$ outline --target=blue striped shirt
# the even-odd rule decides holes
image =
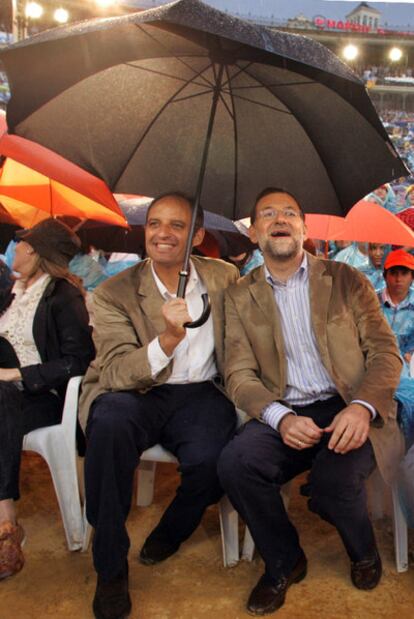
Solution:
[[[335,385],[321,361],[311,321],[311,316],[309,294],[309,275],[307,258],[305,253],[302,262],[298,269],[285,283],[274,279],[265,265],[264,269],[266,280],[272,288],[275,300],[279,310],[284,341],[287,367],[287,383],[283,400],[292,406],[304,406],[319,400],[325,400],[335,395],[337,391]],[[276,430],[282,418],[293,410],[276,400],[262,410],[261,419]],[[374,417],[376,413],[375,409],[365,402],[355,400],[368,408]]]

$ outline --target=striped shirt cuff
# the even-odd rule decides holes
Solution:
[[[356,403],[361,405],[368,409],[368,410],[371,414],[371,420],[373,420],[375,419],[377,415],[377,411],[376,410],[373,406],[365,401],[355,399],[357,400],[352,400],[351,403],[352,404]]]
[[[288,414],[296,414],[293,410],[278,402],[272,402],[263,409],[260,416],[261,420],[277,431],[280,423],[283,418]]]

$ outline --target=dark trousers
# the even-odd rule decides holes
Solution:
[[[253,419],[243,426],[223,451],[218,466],[220,480],[232,503],[248,526],[257,548],[265,563],[267,574],[274,578],[289,574],[295,565],[301,553],[298,533],[288,518],[280,493],[281,486],[304,471],[311,469],[310,478],[311,495],[308,507],[336,527],[351,560],[355,562],[374,555],[376,548],[372,526],[369,519],[366,503],[365,481],[375,467],[375,460],[371,443],[367,441],[362,447],[343,455],[335,453],[327,448],[330,435],[325,435],[319,444],[311,448],[299,451],[286,446],[278,433],[269,426]],[[345,405],[338,396],[330,400],[295,409],[298,414],[311,417],[319,427],[327,427],[332,419]]]
[[[32,394],[24,391],[20,392],[14,384],[4,381],[0,381],[0,500],[8,499],[19,500],[19,477],[22,443],[25,434],[38,428],[59,423],[61,418],[63,405],[60,399],[54,393]]]
[[[143,451],[158,443],[173,453],[178,458],[181,483],[172,502],[164,513],[154,535],[177,546],[191,535],[198,525],[207,506],[216,503],[223,494],[216,471],[217,461],[222,449],[234,434],[236,423],[236,413],[233,405],[210,381],[187,385],[162,385],[142,394],[132,391],[107,393],[98,397],[93,404],[86,430],[87,443],[85,465],[85,485],[88,522],[95,528],[93,551],[95,569],[105,580],[114,577],[123,566],[129,549],[129,540],[125,524],[131,505],[133,475]]]

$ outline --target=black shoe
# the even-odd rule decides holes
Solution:
[[[302,553],[294,568],[288,577],[283,576],[276,580],[271,579],[265,574],[261,577],[249,596],[247,604],[247,610],[249,614],[262,616],[273,613],[284,604],[286,593],[291,584],[299,582],[305,578],[307,571],[307,561],[305,555]]]
[[[154,565],[165,560],[175,553],[179,549],[179,544],[172,544],[166,541],[152,538],[149,536],[145,542],[140,552],[139,557],[140,562],[145,565]]]
[[[96,591],[93,602],[93,610],[96,619],[125,619],[130,614],[131,608],[131,601],[128,589],[128,564],[126,561],[125,566],[117,576],[108,581],[104,581],[98,574]]]
[[[359,589],[364,590],[370,590],[375,588],[378,584],[381,578],[382,572],[382,566],[381,559],[377,551],[374,557],[356,562],[351,562],[351,579],[354,586]]]

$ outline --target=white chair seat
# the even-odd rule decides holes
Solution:
[[[41,455],[49,466],[60,509],[69,550],[79,550],[82,546],[84,532],[76,464],[76,425],[79,388],[82,378],[81,376],[71,378],[68,384],[61,424],[36,429],[25,435],[22,450],[27,451],[32,451]]]

